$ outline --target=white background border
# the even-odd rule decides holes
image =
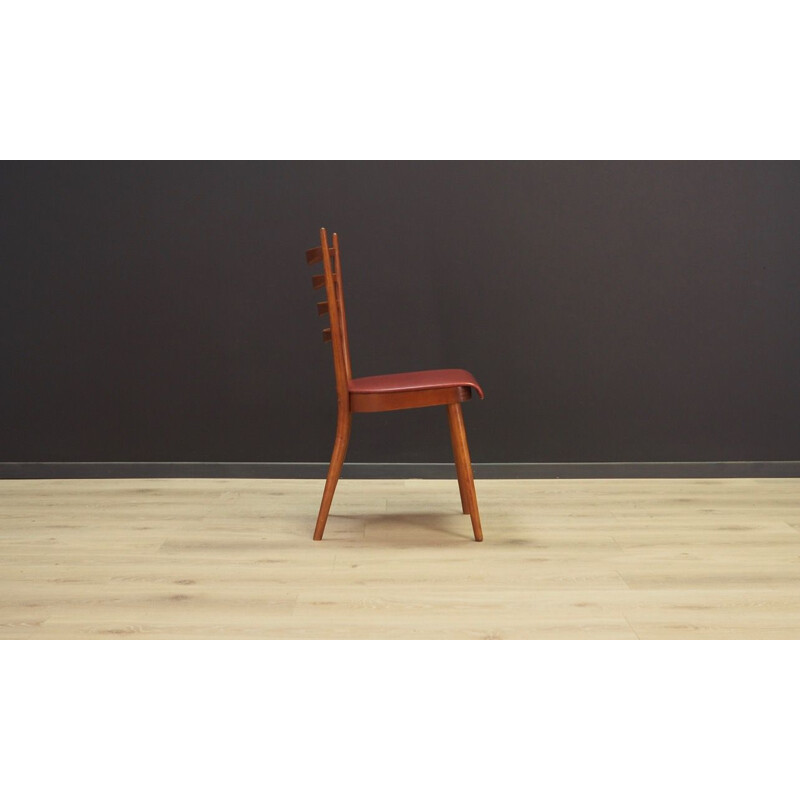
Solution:
[[[792,159],[798,153],[796,21],[789,3],[473,3],[240,3],[18,3],[2,11],[2,118],[0,152],[5,159]],[[474,797],[797,798],[798,642],[476,642],[120,642],[2,642],[0,648],[3,680],[2,781],[5,797],[270,797]]]

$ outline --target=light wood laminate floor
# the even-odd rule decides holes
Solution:
[[[323,484],[320,480],[152,479],[0,481],[0,639],[127,638],[485,638],[800,638],[800,479],[575,480],[489,480],[476,482],[486,541],[474,543],[469,518],[461,514],[456,480],[341,480],[323,542],[310,540]]]

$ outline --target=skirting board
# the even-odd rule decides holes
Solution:
[[[316,462],[0,462],[0,479],[148,478],[324,478],[327,473],[328,463]],[[474,477],[482,479],[623,478],[707,478],[800,477],[800,461],[724,461],[720,462],[602,462],[580,463],[474,463]],[[455,478],[455,467],[449,463],[345,463],[342,478],[406,479],[413,478]]]

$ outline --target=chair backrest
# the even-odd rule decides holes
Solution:
[[[329,314],[330,327],[323,330],[323,340],[332,342],[338,402],[349,404],[349,382],[352,377],[343,293],[341,263],[338,236],[335,232],[329,245],[326,231],[323,227],[320,231],[320,246],[306,251],[306,260],[309,265],[323,262],[323,274],[312,276],[313,289],[325,288],[327,300],[317,303],[318,315]]]

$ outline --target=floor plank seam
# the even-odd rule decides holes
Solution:
[[[641,640],[641,638],[633,625],[628,618],[627,615],[623,615],[623,617],[636,638],[636,640]]]
[[[616,574],[623,583],[628,591],[633,592],[637,590],[632,587],[624,577],[619,570],[615,570]]]

